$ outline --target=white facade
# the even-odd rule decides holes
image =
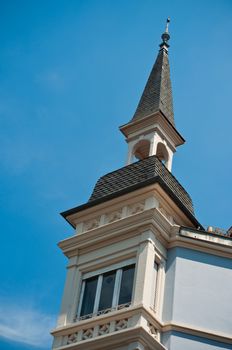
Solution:
[[[79,230],[75,235],[63,241],[59,245],[69,260],[67,277],[61,311],[56,329],[52,332],[55,338],[53,349],[118,349],[122,350],[147,349],[214,349],[231,349],[232,343],[231,328],[232,330],[230,294],[232,283],[232,265],[231,256],[232,242],[229,238],[219,237],[193,229],[180,230],[180,226],[193,226],[181,211],[164,193],[158,185],[152,185],[69,216],[67,220]],[[83,281],[87,277],[95,276],[108,271],[117,270],[135,264],[135,271],[131,304],[124,306],[116,305],[106,313],[94,314],[89,318],[77,319]]]
[[[122,177],[130,191],[118,187],[114,194],[111,190],[115,186],[113,174],[104,189],[102,198],[65,212],[64,218],[76,229],[74,235],[60,242],[59,246],[68,259],[67,275],[61,309],[56,328],[52,332],[54,337],[53,350],[72,349],[77,350],[211,350],[232,349],[232,305],[231,301],[232,279],[232,237],[226,236],[204,231],[194,216],[191,199],[184,189],[170,173],[173,157],[177,147],[183,144],[184,140],[175,128],[173,119],[168,119],[160,109],[155,109],[152,114],[136,117],[120,128],[128,144],[127,167],[118,170],[127,172],[136,159],[141,161],[133,169],[144,164],[148,164],[147,160],[155,159],[149,172],[150,179],[140,168],[139,176],[144,180],[131,184],[132,172],[126,179]],[[162,35],[161,50],[165,50],[151,73],[162,92],[163,100],[157,101],[164,103],[166,99],[170,105],[163,109],[172,111],[172,99],[167,54],[169,35],[167,31]],[[149,96],[143,104],[146,108],[154,89],[150,79],[145,91]],[[156,74],[156,69],[161,69],[160,76]],[[161,75],[166,68],[166,75],[161,79]],[[165,86],[169,87],[166,95],[164,90]],[[102,182],[104,188],[104,178]]]

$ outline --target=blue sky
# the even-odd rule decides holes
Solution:
[[[177,128],[187,141],[174,156],[173,173],[192,196],[198,220],[203,224],[228,228],[231,224],[231,158],[232,140],[231,136],[232,120],[231,104],[232,78],[232,4],[230,0],[180,1],[145,0],[25,1],[15,1],[7,0],[0,3],[0,125],[1,129],[0,148],[0,214],[1,234],[0,339],[0,348],[6,350],[49,349],[51,342],[49,331],[54,325],[59,310],[65,275],[66,260],[55,244],[74,232],[58,214],[62,211],[86,202],[97,179],[102,175],[124,165],[126,157],[126,144],[117,128],[132,117],[157,53],[166,17],[171,16],[170,62],[174,99],[175,117]]]

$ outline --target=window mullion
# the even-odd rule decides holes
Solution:
[[[114,292],[113,294],[112,307],[116,307],[118,304],[120,290],[122,275],[122,269],[118,269],[116,273],[115,282]]]
[[[77,317],[80,317],[81,311],[83,300],[85,288],[85,283],[86,285],[85,279],[82,283],[81,291],[80,296],[79,304],[77,312]]]
[[[103,277],[103,275],[99,275],[98,280],[97,286],[95,299],[93,311],[94,314],[97,313],[99,305],[100,298],[102,285]]]

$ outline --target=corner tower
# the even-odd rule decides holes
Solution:
[[[88,202],[66,211],[61,214],[74,229],[73,235],[60,242],[59,246],[68,259],[67,274],[61,308],[56,329],[52,333],[54,337],[53,350],[173,350],[198,349],[210,350],[231,349],[232,309],[231,297],[232,279],[231,259],[232,255],[232,239],[228,236],[219,236],[214,233],[206,232],[195,216],[191,197],[171,172],[172,158],[176,148],[185,141],[175,128],[168,57],[169,40],[168,21],[157,58],[135,113],[131,121],[120,128],[128,143],[128,164],[98,179]]]
[[[170,74],[169,60],[168,55],[170,34],[168,28],[170,20],[168,17],[165,32],[161,35],[162,42],[155,62],[132,120],[127,124],[120,127],[121,132],[126,136],[126,140],[128,144],[128,151],[127,164],[133,163],[136,159],[141,160],[153,155],[156,155],[165,165],[171,172],[173,155],[177,146],[184,144],[184,139],[178,132],[175,127],[173,107],[173,101]]]

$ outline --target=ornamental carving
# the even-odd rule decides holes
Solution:
[[[99,327],[98,334],[99,336],[107,334],[110,332],[110,323],[105,323],[107,324],[101,325]]]
[[[68,335],[67,344],[71,344],[77,342],[78,333],[75,333]]]
[[[119,331],[127,328],[128,326],[128,319],[123,319],[116,321],[115,326],[115,331]]]
[[[121,219],[122,215],[122,209],[121,209],[117,211],[114,211],[108,214],[106,219],[108,223],[110,223]]]
[[[94,229],[98,227],[100,223],[100,218],[95,218],[86,222],[85,223],[84,227],[84,231],[88,231]]]
[[[127,303],[121,304],[117,306],[117,310],[119,310],[130,307],[131,306],[131,302]]]
[[[91,339],[95,337],[98,337],[109,334],[112,332],[115,332],[123,330],[128,328],[128,318],[122,318],[124,319],[117,320],[113,320],[109,322],[103,324],[101,319],[101,323],[97,324],[93,327],[81,329],[63,338],[64,345],[69,345]],[[120,309],[125,307],[129,307],[130,303],[126,304],[120,305]],[[149,328],[150,332],[154,332],[156,328]],[[113,309],[116,310],[116,308]]]
[[[82,336],[82,340],[85,340],[93,338],[93,333],[94,329],[92,328],[90,328],[86,330],[83,330]]]
[[[141,212],[144,211],[145,207],[145,201],[141,202],[139,202],[132,205],[128,207],[129,211],[129,215],[133,215]]]

